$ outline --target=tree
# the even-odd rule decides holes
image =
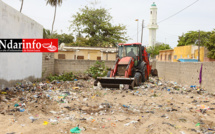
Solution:
[[[203,46],[204,46],[209,50],[208,57],[211,58],[215,59],[215,29],[212,31],[207,32],[203,31],[200,31],[200,45]],[[194,45],[198,45],[198,43],[196,44],[195,42],[199,40],[199,31],[189,31],[188,33],[184,34],[181,36],[179,36],[178,44],[177,46]]]
[[[21,0],[21,2],[20,13],[22,12],[22,11],[24,0]]]
[[[181,36],[179,36],[178,44],[177,46],[193,45],[195,45],[196,42],[199,38],[199,31],[189,31],[188,33],[184,34]],[[210,37],[210,32],[200,31],[201,46],[205,46],[208,41]]]
[[[48,4],[55,7],[54,17],[52,25],[51,35],[53,32],[54,25],[56,14],[57,6],[60,6],[62,4],[62,0],[45,0],[47,1],[47,5]]]
[[[209,41],[206,43],[206,46],[209,51],[208,56],[210,58],[215,59],[215,30],[213,30],[210,35]]]
[[[55,32],[54,32],[51,34],[50,30],[44,29],[43,30],[43,38],[46,39],[58,39],[59,44],[64,43],[73,43],[74,39],[74,37],[72,34],[68,34],[62,33],[64,34],[59,34]]]
[[[107,9],[103,8],[95,9],[97,8],[91,8],[87,6],[84,6],[86,7],[79,9],[81,10],[74,15],[73,16],[73,21],[70,22],[73,23],[69,26],[79,35],[78,37],[82,36],[82,38],[85,38],[84,43],[87,46],[106,46],[103,44],[115,44],[121,42],[123,42],[127,40],[127,37],[125,37],[126,31],[125,33],[126,27],[123,25],[114,25],[110,23],[112,19]]]
[[[159,54],[159,51],[162,50],[171,49],[171,48],[168,44],[160,43],[156,43],[155,46],[149,46],[151,47],[147,48],[147,52],[150,53],[151,57],[153,57]]]
[[[49,39],[51,35],[51,34],[50,30],[46,29],[43,28],[43,38],[45,39]]]

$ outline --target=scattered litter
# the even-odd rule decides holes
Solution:
[[[43,124],[44,125],[48,125],[49,122],[48,121],[44,121]]]
[[[108,133],[113,133],[112,127],[116,133],[128,133],[127,128],[134,127],[134,130],[143,126],[143,130],[142,133],[159,133],[163,130],[172,133],[179,133],[183,134],[188,133],[214,133],[215,129],[215,125],[210,119],[199,120],[199,116],[206,116],[214,119],[214,114],[215,103],[212,95],[195,85],[189,86],[170,81],[165,81],[156,77],[150,77],[150,80],[133,90],[129,90],[129,85],[121,85],[121,90],[109,88],[98,88],[94,86],[94,79],[82,79],[81,76],[74,80],[68,81],[44,81],[32,83],[25,81],[18,83],[12,88],[0,90],[0,113],[5,115],[1,117],[1,126],[6,127],[4,124],[12,124],[21,122],[19,125],[24,128],[30,125],[38,126],[36,125],[54,125],[53,128],[57,133],[68,133],[65,130],[68,124],[82,124],[72,129],[71,129],[69,133],[79,133],[86,131],[86,133],[103,133],[104,131]],[[126,129],[118,131],[118,130],[122,124]],[[193,128],[188,127],[188,123],[192,124]],[[33,134],[33,129],[28,132]],[[9,120],[4,120],[6,116]],[[7,133],[5,130],[3,133]]]
[[[82,131],[77,127],[73,128],[69,131],[72,133],[80,133]]]

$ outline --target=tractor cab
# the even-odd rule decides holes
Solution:
[[[142,56],[141,45],[140,43],[135,43],[137,44],[119,44],[118,49],[118,58],[121,59],[125,57],[132,57],[134,61],[134,66],[138,66],[138,64],[142,61],[142,57],[141,54]]]
[[[118,46],[118,56],[112,69],[107,73],[107,77],[97,77],[97,78],[94,84],[95,84],[95,87],[99,81],[100,82],[102,87],[114,88],[119,87],[120,84],[127,85],[129,85],[129,88],[134,89],[135,86],[140,86],[142,82],[144,82],[148,80],[149,75],[151,71],[151,67],[149,63],[148,56],[148,54],[145,47],[142,46],[141,43],[125,43],[127,44],[120,43]]]

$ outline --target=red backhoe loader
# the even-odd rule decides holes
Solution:
[[[147,52],[146,53],[146,48],[140,43],[131,43],[125,44],[121,43],[119,44],[118,45],[118,55],[115,64],[111,70],[107,72],[107,77],[98,77],[93,85],[97,86],[97,83],[100,82],[102,87],[105,88],[105,87],[110,88],[119,88],[119,84],[124,84],[129,85],[129,88],[134,89],[135,86],[140,86],[142,82],[148,81],[150,73],[152,72],[152,75],[155,76],[157,75],[157,70],[151,70],[151,66],[149,63],[149,56]]]

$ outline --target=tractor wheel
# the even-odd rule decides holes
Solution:
[[[129,87],[131,90],[134,90],[135,85],[135,81],[133,81]]]
[[[144,66],[142,73],[143,78],[142,76],[142,82],[146,82],[147,81],[149,76],[148,76],[147,72],[147,68],[148,67]]]
[[[94,82],[94,86],[97,86],[98,80],[95,80]]]
[[[108,71],[107,73],[107,77],[110,77],[111,71]]]
[[[142,76],[140,72],[136,72],[134,77],[135,79],[135,84],[136,86],[140,86],[142,82]]]
[[[151,70],[152,77],[153,76],[158,76],[158,72],[157,69],[155,69]]]

